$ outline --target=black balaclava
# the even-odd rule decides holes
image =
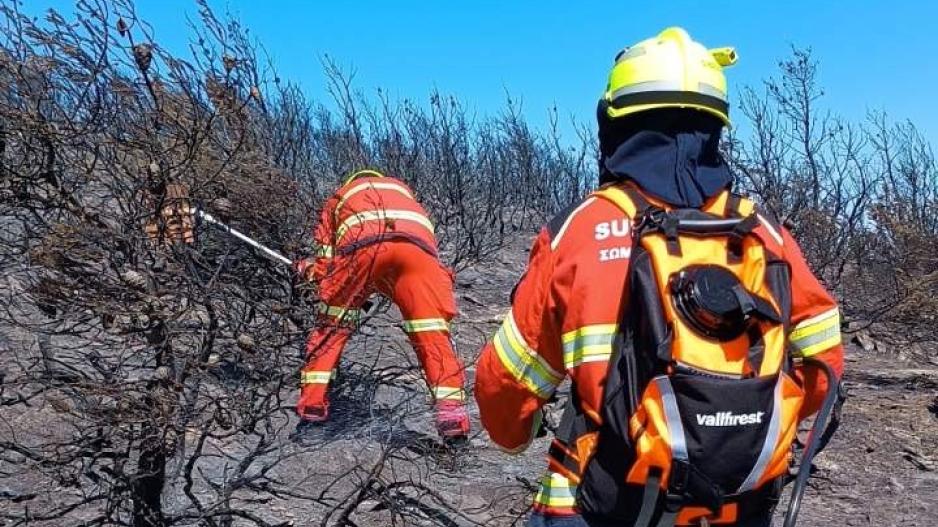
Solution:
[[[702,111],[682,108],[648,110],[613,120],[606,117],[605,108],[601,103],[598,113],[600,153],[600,184],[628,180],[632,181],[649,195],[676,207],[699,208],[710,198],[732,185],[733,176],[718,150],[722,123],[718,118]]]

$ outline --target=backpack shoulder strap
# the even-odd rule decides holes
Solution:
[[[667,247],[670,254],[675,255],[682,254],[678,237],[680,223],[678,217],[671,215],[666,208],[652,203],[633,185],[628,184],[619,186],[612,185],[597,191],[596,195],[611,201],[619,207],[634,223],[633,234],[636,239],[641,239],[644,234],[656,230],[664,234],[667,240]]]
[[[725,190],[701,209],[705,212],[726,218],[742,218],[753,214],[756,208],[754,202],[741,194],[735,193],[730,190]]]
[[[723,215],[727,218],[743,218],[747,234],[760,225],[764,227],[771,239],[763,239],[763,243],[773,246],[772,242],[779,247],[784,246],[784,240],[781,234],[782,226],[773,215],[747,197],[727,191]]]
[[[632,185],[610,185],[597,190],[594,195],[611,202],[626,214],[626,216],[632,219],[637,218],[642,215],[647,211],[656,207],[652,204]]]
[[[728,202],[732,201],[735,209],[735,214],[739,217],[746,217],[752,215],[756,212],[756,206],[754,202],[748,198],[738,194],[730,193],[729,194]]]

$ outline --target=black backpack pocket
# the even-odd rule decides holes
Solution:
[[[680,443],[673,429],[671,434],[671,459],[684,461],[694,468],[694,473],[722,491],[723,495],[735,494],[755,487],[755,481],[764,470],[764,464],[768,463],[778,438],[781,421],[775,400],[781,386],[777,378],[724,379],[699,375],[676,374],[670,377],[660,377],[655,380],[661,394],[668,427],[678,428],[675,420],[679,418],[684,440]]]
[[[691,374],[660,375],[650,381],[629,424],[628,440],[619,439],[619,434],[601,430],[596,452],[583,474],[578,493],[578,502],[585,514],[617,519],[624,522],[636,522],[640,516],[670,510],[675,513],[685,507],[700,507],[718,512],[725,503],[750,494],[778,478],[787,468],[787,449],[791,442],[801,398],[800,388],[786,375],[760,378],[733,379]]]

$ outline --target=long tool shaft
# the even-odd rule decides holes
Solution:
[[[808,358],[803,361],[807,364],[813,364],[820,369],[827,378],[828,390],[821,408],[818,413],[801,459],[798,473],[793,488],[783,527],[795,527],[805,489],[811,474],[812,462],[820,444],[820,440],[826,427],[829,425],[833,411],[839,397],[839,380],[831,367],[821,360]]]
[[[290,259],[278,252],[266,246],[222,222],[210,214],[200,209],[196,209],[196,215],[201,219],[211,224],[260,251],[269,257],[282,263],[292,268],[294,264]],[[374,315],[379,303],[370,300],[366,300],[362,307],[364,318]]]
[[[213,225],[245,243],[255,248],[271,258],[276,260],[288,266],[292,266],[293,262],[288,258],[280,253],[266,246],[235,229],[227,225],[201,209],[197,209],[196,213],[199,218]]]

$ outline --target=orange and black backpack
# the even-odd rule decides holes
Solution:
[[[614,202],[633,222],[633,247],[619,330],[605,383],[602,422],[590,432],[593,454],[581,467],[576,503],[582,513],[636,527],[731,524],[774,507],[789,469],[803,391],[790,375],[793,360],[786,347],[791,303],[790,270],[780,253],[782,239],[777,226],[757,211],[751,201],[726,191],[702,209],[667,209],[651,204],[634,186],[621,185],[602,188],[596,195]]]

